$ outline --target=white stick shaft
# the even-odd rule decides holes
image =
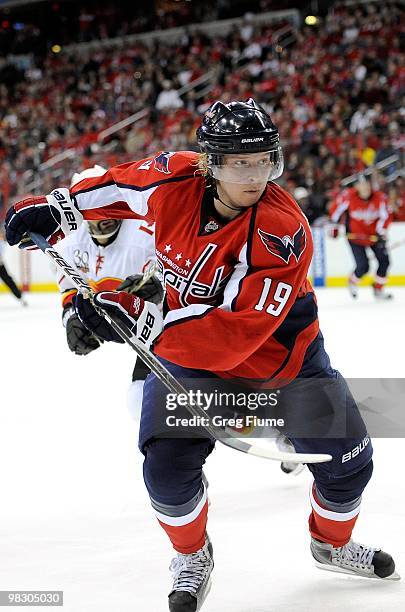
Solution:
[[[307,454],[282,452],[251,443],[246,439],[241,439],[237,435],[227,431],[228,438],[224,438],[224,431],[213,424],[204,410],[197,405],[188,404],[186,408],[192,415],[201,418],[203,423],[209,423],[204,426],[208,434],[225,445],[241,452],[259,457],[280,461],[287,461],[297,463],[318,463],[330,461],[332,457],[327,454]],[[189,395],[187,391],[179,382],[156,357],[119,319],[112,318],[108,313],[95,306],[98,313],[103,316],[123,340],[130,345],[133,349],[169,391],[179,394]],[[94,293],[90,286],[81,276],[41,235],[31,232],[30,236],[34,243],[63,271],[85,296],[92,300]]]

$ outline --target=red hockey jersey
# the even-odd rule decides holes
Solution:
[[[332,222],[345,224],[347,233],[350,240],[357,244],[367,246],[375,242],[375,237],[379,235],[384,235],[392,219],[392,216],[388,204],[387,197],[382,191],[374,191],[368,200],[361,199],[355,188],[349,188],[341,192],[332,204],[329,212]]]
[[[269,183],[259,203],[227,222],[218,218],[213,203],[213,198],[196,166],[197,155],[191,152],[161,153],[154,157],[113,167],[102,176],[83,180],[71,189],[71,194],[85,219],[145,217],[155,223],[155,240],[157,257],[165,283],[169,311],[165,318],[164,330],[154,347],[155,353],[184,367],[209,370],[223,377],[235,377],[257,381],[294,378],[300,370],[306,349],[319,333],[315,298],[307,277],[313,250],[311,234],[306,218],[290,195],[275,183]]]

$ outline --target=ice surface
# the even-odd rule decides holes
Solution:
[[[0,294],[0,318],[2,349],[2,375],[0,421],[0,590],[21,589],[56,589],[64,591],[64,610],[71,612],[166,612],[166,597],[170,586],[168,566],[172,553],[166,537],[153,517],[142,482],[142,458],[137,449],[137,427],[127,413],[126,396],[134,359],[129,347],[109,344],[83,358],[69,353],[61,324],[59,298],[54,294],[29,294],[29,308],[23,309],[10,295]],[[405,609],[405,583],[378,582],[317,571],[310,555],[307,529],[309,473],[287,478],[276,463],[249,457],[219,446],[207,462],[211,501],[209,529],[216,554],[212,590],[203,612],[243,612],[400,611]],[[344,289],[325,289],[318,292],[321,325],[333,364],[347,377],[404,377],[404,318],[405,290],[396,288],[393,302],[375,303],[368,289],[362,289],[357,303],[350,301]],[[399,572],[405,575],[403,440],[375,440],[375,474],[364,495],[362,510],[355,532],[357,540],[381,546],[394,555]]]

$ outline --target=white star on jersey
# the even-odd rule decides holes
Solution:
[[[175,258],[177,260],[175,261],[180,261],[182,257],[182,253],[178,253]]]
[[[190,267],[192,262],[191,261],[190,259],[187,259],[185,263],[186,267]]]
[[[166,248],[164,249],[166,253],[169,253],[170,252],[172,248],[170,244],[168,244],[164,247]]]

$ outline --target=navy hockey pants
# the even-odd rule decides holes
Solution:
[[[151,498],[162,505],[177,506],[188,503],[202,489],[202,468],[206,459],[214,448],[215,442],[208,437],[192,438],[166,437],[160,416],[168,414],[166,410],[166,390],[154,374],[150,374],[145,381],[139,440],[139,446],[145,457],[144,464],[144,480]],[[290,437],[297,451],[308,453],[327,453],[332,455],[333,460],[327,463],[309,465],[319,492],[326,500],[338,504],[345,504],[360,497],[372,474],[372,444],[368,440],[367,433],[354,400],[342,376],[335,370],[331,368],[329,358],[324,348],[322,335],[320,334],[308,348],[299,378],[333,378],[340,391],[345,395],[348,408],[345,418],[352,419],[356,426],[357,437],[324,438]],[[161,360],[177,379],[213,377],[209,372],[192,370]],[[356,448],[362,450],[351,453]]]
[[[369,261],[367,253],[367,247],[353,243],[352,241],[348,241],[350,246],[355,260],[356,267],[354,273],[357,278],[360,278],[369,272]],[[378,263],[376,274],[379,277],[385,278],[390,264],[389,256],[386,248],[385,241],[380,241],[368,247],[373,251]]]

